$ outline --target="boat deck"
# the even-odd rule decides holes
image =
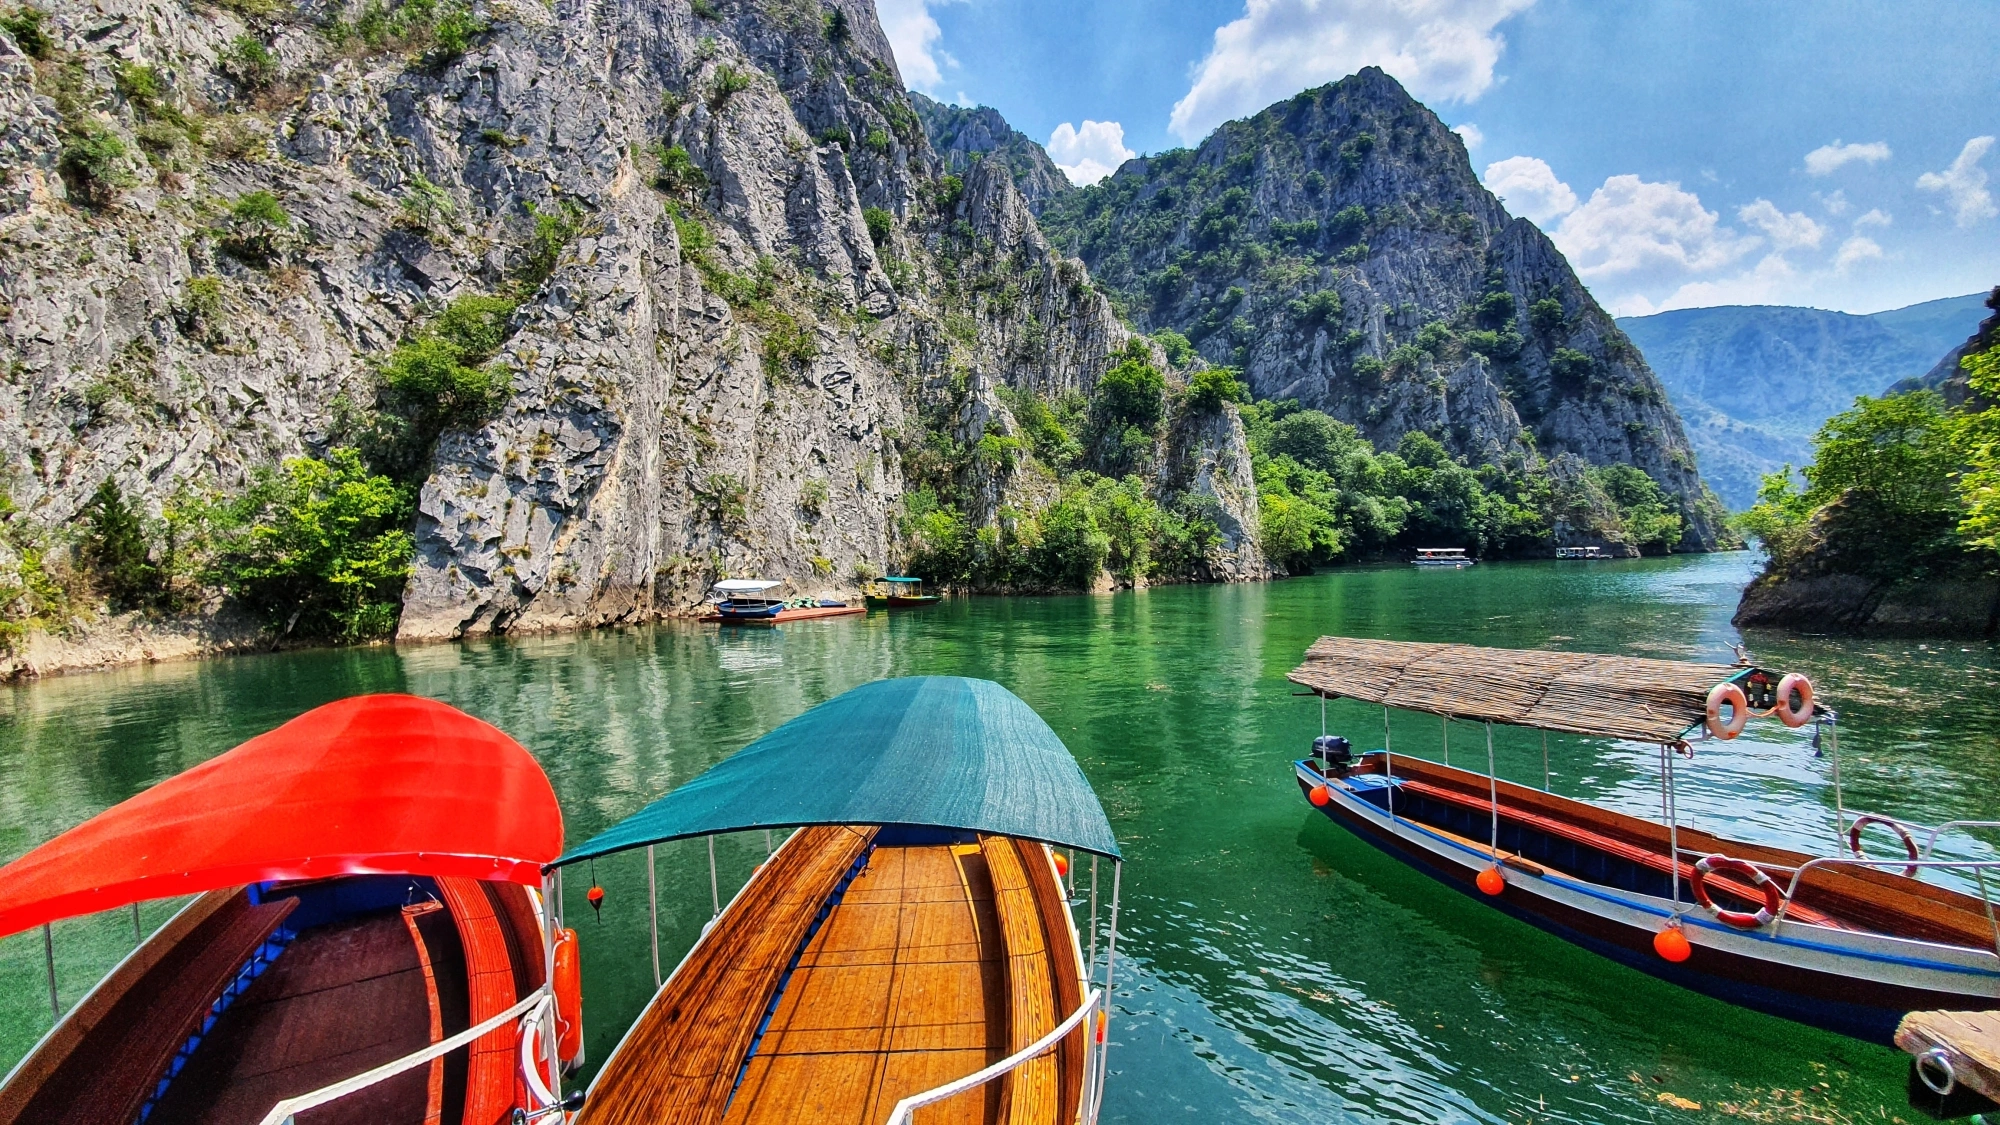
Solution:
[[[867,829],[804,829],[767,865],[644,1012],[591,1091],[580,1125],[681,1123],[878,1125],[900,1100],[978,1070],[1043,1036],[1081,1002],[1081,965],[1046,848],[995,836],[971,842],[871,846]],[[917,1112],[917,1125],[1064,1125],[1075,1117],[1081,1087],[1081,1035],[996,1081]],[[711,989],[723,975],[738,987]]]

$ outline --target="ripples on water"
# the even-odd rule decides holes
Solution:
[[[1170,588],[1104,597],[956,600],[929,610],[724,633],[690,624],[502,642],[237,658],[51,681],[0,693],[0,854],[14,856],[99,810],[319,703],[363,691],[408,691],[447,700],[501,726],[538,754],[562,799],[569,841],[581,841],[817,701],[881,676],[948,672],[997,678],[1035,705],[1069,744],[1104,801],[1128,857],[1108,1120],[1133,1123],[1190,1118],[1296,1121],[1876,1121],[1903,1116],[1901,1055],[1706,1001],[1579,951],[1435,885],[1347,835],[1300,801],[1287,765],[1319,730],[1319,711],[1282,677],[1323,633],[1729,660],[1729,614],[1753,561],[1742,554],[1607,564],[1500,564],[1456,573],[1373,567],[1260,586]],[[1931,821],[2000,815],[2000,664],[1991,645],[1750,637],[1760,664],[1808,672],[1841,714],[1845,803]],[[1763,721],[1733,744],[1703,744],[1678,768],[1681,815],[1712,832],[1822,851],[1833,842],[1830,767],[1800,735]],[[652,989],[642,851],[573,871],[566,895],[584,942],[590,1057],[601,1061]],[[1553,789],[1646,816],[1660,810],[1656,748],[1559,736],[1549,746]],[[17,1057],[50,1022],[38,934],[0,941],[0,1059]],[[698,840],[659,848],[664,961],[671,966],[709,915],[706,854]],[[57,925],[62,997],[69,1003],[131,944],[130,915],[107,915]],[[1501,775],[1540,783],[1542,740],[1532,732],[1495,729]],[[1437,720],[1400,714],[1392,727],[1397,752],[1443,756]],[[1327,722],[1365,747],[1380,744],[1380,709],[1333,703]],[[765,852],[757,833],[719,840],[725,894]],[[1484,759],[1483,730],[1454,724],[1450,756],[1461,766]],[[594,874],[609,891],[601,918],[582,907],[580,886]],[[1990,857],[1990,844],[1968,833],[1941,851]],[[154,904],[144,922],[155,926],[173,904]]]

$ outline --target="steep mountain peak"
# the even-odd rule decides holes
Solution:
[[[1012,127],[996,109],[987,106],[963,107],[942,103],[913,90],[909,95],[944,172],[963,176],[978,160],[996,161],[1008,169],[1020,193],[1032,211],[1039,213],[1050,199],[1073,190],[1071,183],[1041,145]]]
[[[1208,362],[1239,367],[1257,398],[1290,398],[1354,424],[1379,447],[1394,447],[1406,432],[1423,431],[1472,464],[1525,466],[1567,452],[1593,464],[1633,464],[1679,498],[1691,546],[1713,546],[1721,535],[1720,506],[1702,485],[1682,425],[1643,357],[1586,291],[1554,245],[1529,221],[1511,217],[1475,176],[1462,141],[1388,74],[1372,67],[1221,126],[1198,146],[1126,162],[1111,178],[1050,202],[1041,224],[1057,247],[1078,255],[1142,330],[1183,332]]]

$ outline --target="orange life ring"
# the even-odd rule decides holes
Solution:
[[[1736,738],[1744,728],[1749,716],[1748,700],[1741,688],[1733,682],[1722,682],[1711,688],[1706,699],[1706,727],[1710,734],[1725,740]],[[1725,703],[1731,707],[1731,718],[1725,723],[1721,717],[1721,709]]]
[[[1769,875],[1749,862],[1721,855],[1708,855],[1696,863],[1692,883],[1692,891],[1698,903],[1727,925],[1742,929],[1755,929],[1769,924],[1774,920],[1784,901],[1783,893]],[[1761,890],[1764,898],[1764,906],[1754,913],[1719,908],[1713,901],[1706,888],[1706,876],[1717,870],[1732,872],[1748,879]]]
[[[1811,722],[1814,711],[1814,689],[1810,680],[1802,674],[1790,673],[1782,677],[1777,687],[1773,712],[1784,725],[1791,728],[1799,728]],[[1792,705],[1792,699],[1795,692],[1801,701],[1795,709]]]
[[[579,1058],[582,1048],[580,963],[577,932],[572,928],[565,928],[558,933],[555,944],[553,981],[556,1004],[558,1057],[567,1064]]]
[[[1905,877],[1916,878],[1919,868],[1914,864],[1922,858],[1918,847],[1913,837],[1906,827],[1892,818],[1866,813],[1856,818],[1849,830],[1849,848],[1857,859],[1868,859],[1861,846],[1861,830],[1868,824],[1880,824],[1889,827],[1901,838],[1912,865],[1905,868],[1903,873]]]

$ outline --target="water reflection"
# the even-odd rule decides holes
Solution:
[[[1591,957],[1443,889],[1375,852],[1303,806],[1285,765],[1320,728],[1320,709],[1283,678],[1317,635],[1338,634],[1730,660],[1729,613],[1752,560],[1736,555],[1607,564],[1502,564],[1449,573],[1380,566],[1267,585],[1169,588],[1099,597],[953,600],[929,609],[751,630],[672,624],[585,635],[236,658],[57,680],[0,692],[0,852],[13,856],[108,805],[325,701],[364,691],[408,691],[449,701],[509,731],[540,758],[560,795],[571,843],[592,835],[814,703],[881,676],[948,672],[996,678],[1035,706],[1072,748],[1107,807],[1130,861],[1107,1119],[1131,1123],[1187,1114],[1280,1121],[1651,1121],[1674,1116],[1757,1116],[1782,1086],[1791,1116],[1829,1120],[1901,1114],[1901,1056],[1716,1004]],[[1808,672],[1841,712],[1845,803],[1931,819],[1992,815],[2000,782],[2000,681],[1993,647],[1750,637],[1760,663]],[[1829,846],[1835,817],[1829,766],[1802,735],[1765,723],[1736,743],[1704,745],[1679,769],[1681,814],[1703,829],[1799,848]],[[652,989],[643,850],[569,872],[565,892],[583,940],[590,1056],[601,1061]],[[1656,747],[1556,736],[1548,745],[1551,787],[1645,816],[1659,811]],[[0,941],[0,1058],[16,1058],[49,1022],[38,935]],[[671,966],[710,915],[706,849],[696,840],[658,848],[663,956]],[[58,926],[62,991],[71,1000],[130,945],[130,919],[93,918]],[[1533,785],[1544,778],[1540,735],[1495,728],[1495,756],[1502,775]],[[725,895],[766,853],[761,832],[718,841]],[[1399,714],[1391,727],[1399,754],[1443,755],[1437,720]],[[1335,702],[1325,721],[1368,747],[1380,744],[1381,710]],[[1454,760],[1484,760],[1484,730],[1462,723],[1450,732]],[[601,916],[582,907],[581,890],[593,877],[608,890]],[[1951,844],[1951,855],[1991,854],[1976,833]],[[1667,1109],[1663,1093],[1704,1109]]]

